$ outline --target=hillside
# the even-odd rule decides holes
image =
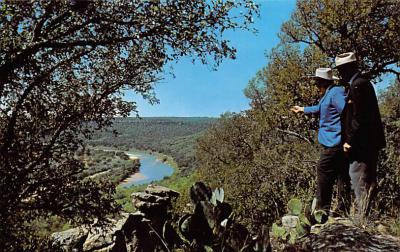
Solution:
[[[194,163],[194,152],[196,141],[203,133],[207,129],[216,122],[216,118],[196,117],[189,117],[185,118],[179,117],[159,117],[137,118],[128,117],[130,118],[119,118],[115,119],[113,126],[106,131],[97,132],[89,142],[89,144],[94,146],[99,145],[106,146],[110,146],[122,149],[136,148],[142,150],[150,150],[164,153],[173,157],[183,171],[187,172],[193,169]]]

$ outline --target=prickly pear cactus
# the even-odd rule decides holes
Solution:
[[[248,252],[257,251],[269,251],[264,248],[269,246],[269,238],[265,239],[265,235],[258,240],[264,239],[268,241],[265,246],[264,242],[255,243],[251,238],[247,229],[242,225],[235,223],[233,219],[232,208],[229,204],[224,202],[224,189],[218,188],[213,191],[202,182],[197,182],[190,188],[190,195],[195,208],[193,213],[184,215],[179,221],[178,225],[181,235],[189,242],[191,251],[225,251],[229,252],[238,251]]]

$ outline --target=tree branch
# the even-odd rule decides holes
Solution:
[[[90,50],[86,50],[72,57],[68,58],[63,61],[61,61],[49,69],[45,72],[38,76],[30,83],[21,96],[16,105],[10,117],[8,125],[7,130],[3,136],[2,139],[3,144],[0,145],[0,150],[6,152],[8,148],[11,144],[12,139],[14,139],[14,134],[17,117],[18,113],[22,106],[25,100],[33,89],[42,82],[44,78],[48,77],[53,71],[63,65],[71,62],[72,60],[77,59],[93,50],[91,48]]]
[[[284,133],[288,134],[289,135],[294,136],[310,144],[314,143],[312,142],[314,141],[312,141],[306,137],[303,136],[298,133],[288,130],[284,130],[277,128],[278,131]]]

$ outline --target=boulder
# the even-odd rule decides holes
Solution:
[[[311,234],[308,240],[308,248],[312,251],[355,251],[359,252],[376,251],[389,252],[391,251],[396,252],[400,251],[400,239],[389,235],[375,235],[363,229],[354,226],[350,226],[338,223],[328,225],[321,229],[320,234]]]
[[[115,243],[118,241],[124,240],[123,238],[124,234],[122,230],[122,227],[129,218],[130,217],[126,217],[118,221],[111,219],[111,223],[107,226],[90,230],[90,231],[83,245],[83,251],[95,251],[103,249],[108,249],[104,251],[111,251],[111,249],[116,246],[120,247],[124,244]]]
[[[373,233],[363,228],[354,225],[350,219],[344,218],[330,218],[326,224],[320,225],[316,225],[311,228],[311,233],[297,244],[298,251],[344,251],[365,252],[370,251],[383,252],[400,251],[400,238],[387,235]]]
[[[154,222],[158,226],[166,220],[168,210],[171,206],[171,202],[179,196],[179,193],[175,191],[168,188],[156,185],[151,184],[146,188],[144,192],[137,192],[132,194],[132,202],[135,208],[142,212],[146,217]]]
[[[156,185],[154,184],[150,184],[145,190],[145,192],[150,194],[155,195],[166,198],[170,199],[174,199],[178,197],[179,197],[180,193],[171,189],[161,186]]]
[[[133,205],[139,210],[147,208],[145,207],[151,208],[155,206],[166,206],[170,204],[170,199],[165,197],[162,197],[155,195],[143,192],[132,193],[132,199]]]
[[[53,233],[51,236],[51,238],[53,242],[53,246],[56,247],[61,247],[59,248],[65,251],[81,251],[81,248],[86,239],[88,235],[88,230],[82,227],[76,227],[78,228],[73,228],[65,231]]]
[[[98,252],[113,251],[129,252],[138,251],[166,251],[165,246],[159,237],[163,232],[163,228],[172,201],[179,196],[178,192],[161,186],[151,185],[146,188],[145,192],[132,193],[132,201],[135,207],[140,211],[132,214],[123,213],[121,218],[117,220],[109,219],[109,223],[105,226],[88,229],[81,227],[72,229],[62,232],[52,234],[53,244],[65,251],[94,251]]]
[[[297,225],[300,221],[298,216],[288,215],[282,217],[282,224],[285,229],[288,230],[296,228]]]

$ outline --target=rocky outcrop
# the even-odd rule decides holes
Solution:
[[[293,246],[289,246],[282,250],[287,251],[320,251],[324,252],[337,251],[370,252],[396,252],[400,251],[400,238],[384,234],[373,233],[363,228],[357,227],[350,219],[344,218],[335,218],[330,220],[324,225],[317,224],[311,227],[310,234],[298,240]]]
[[[87,229],[83,227],[77,227],[79,228],[74,228],[61,232],[53,233],[51,238],[54,241],[53,244],[56,247],[60,247],[62,250],[67,251],[79,251],[79,250],[83,245],[89,233]]]
[[[383,251],[387,252],[391,251],[396,252],[400,251],[400,241],[399,239],[389,235],[376,235],[372,234],[367,231],[357,227],[340,224],[335,224],[329,225],[322,229],[320,233],[312,235],[309,240],[309,246],[310,251],[356,251],[360,252],[375,251]]]
[[[179,193],[170,189],[164,187],[153,185],[149,185],[144,192],[134,193],[132,195],[134,207],[139,211],[132,214],[125,214],[118,220],[109,220],[109,224],[100,228],[90,228],[80,227],[52,234],[52,238],[54,247],[58,247],[63,251],[96,251],[100,252],[111,251],[132,252],[159,251],[168,251],[166,244],[161,237],[166,228],[165,224],[168,217],[168,213],[173,200],[179,196]]]
[[[400,239],[389,235],[375,235],[365,230],[355,226],[338,223],[333,223],[322,228],[318,234],[311,234],[307,239],[306,245],[307,251],[350,251],[365,252],[369,251],[384,252],[396,252],[400,251]]]

